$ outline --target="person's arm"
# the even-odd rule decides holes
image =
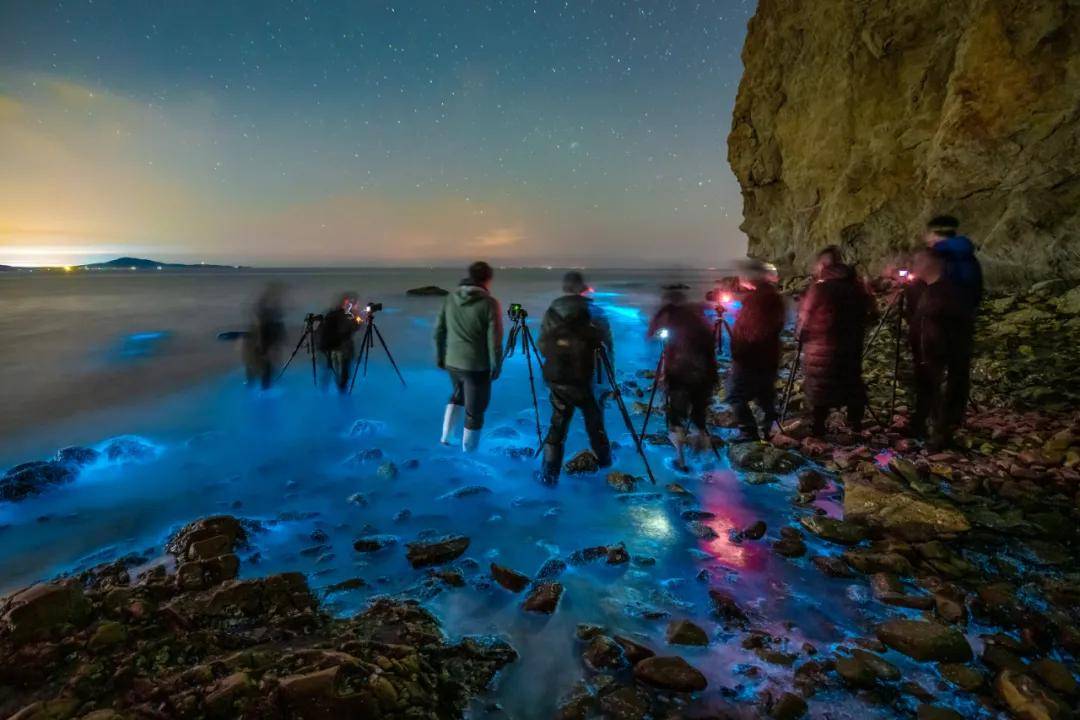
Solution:
[[[615,362],[615,352],[612,332],[607,318],[604,312],[593,303],[591,310],[592,323],[599,333],[600,340],[605,346],[609,360],[614,367]]]
[[[537,347],[542,355],[547,356],[547,336],[551,329],[560,318],[550,306],[545,312],[541,321],[538,335],[536,339]]]
[[[818,301],[818,284],[815,283],[810,286],[801,300],[797,319],[795,336],[797,340],[802,339],[805,329],[810,317],[813,312]]]
[[[489,311],[492,315],[488,321],[488,347],[489,361],[492,379],[496,379],[500,375],[503,356],[503,332],[501,306],[494,297],[489,304]]]
[[[436,354],[436,363],[438,368],[445,369],[445,363],[447,340],[446,307],[447,300],[444,300],[443,304],[437,316],[434,333],[434,338]]]

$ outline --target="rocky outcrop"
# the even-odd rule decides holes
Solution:
[[[1080,273],[1080,59],[1080,5],[1060,0],[907,0],[883,4],[869,0],[760,0],[742,52],[744,66],[729,139],[729,160],[742,188],[745,223],[751,254],[792,261],[802,270],[817,247],[842,243],[853,257],[872,268],[914,243],[929,215],[946,212],[960,217],[963,230],[977,241],[986,259],[1064,274]]]

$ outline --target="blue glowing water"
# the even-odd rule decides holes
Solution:
[[[244,577],[299,569],[316,589],[359,576],[369,587],[326,598],[333,611],[350,614],[377,593],[422,596],[451,635],[494,632],[507,636],[522,655],[502,676],[493,695],[514,718],[549,717],[559,697],[582,675],[574,627],[584,621],[620,630],[662,651],[667,620],[646,619],[653,612],[694,619],[714,638],[709,647],[677,649],[709,677],[711,699],[725,686],[749,701],[765,688],[788,688],[793,669],[766,663],[740,645],[742,634],[725,632],[709,615],[708,587],[723,587],[755,616],[755,625],[787,640],[786,649],[797,653],[809,642],[825,655],[839,641],[868,634],[874,622],[899,612],[873,601],[864,580],[827,579],[808,561],[812,554],[837,554],[838,548],[808,538],[809,555],[796,561],[780,558],[767,544],[806,510],[792,506],[793,476],[774,485],[750,486],[731,470],[726,458],[700,457],[691,476],[677,475],[662,447],[647,450],[659,484],[632,496],[617,494],[598,477],[565,478],[553,489],[533,481],[534,462],[506,451],[537,444],[525,363],[519,355],[510,360],[496,387],[480,453],[470,456],[436,443],[448,390],[445,375],[432,366],[430,335],[439,298],[406,298],[405,287],[433,283],[452,286],[454,276],[436,271],[423,274],[289,274],[291,321],[322,308],[336,290],[353,287],[387,305],[378,322],[407,379],[403,389],[378,350],[352,398],[316,390],[302,355],[274,390],[256,393],[242,384],[234,346],[214,340],[218,332],[241,326],[242,309],[269,276],[184,276],[82,279],[72,286],[20,287],[28,308],[84,309],[75,320],[43,313],[44,332],[0,315],[0,329],[20,338],[25,356],[4,349],[21,387],[5,401],[22,410],[0,444],[0,468],[46,455],[69,443],[103,445],[113,436],[136,433],[156,454],[130,462],[104,460],[84,470],[75,482],[17,504],[0,504],[0,591],[142,550],[157,553],[172,528],[207,513],[231,513],[266,525],[241,563]],[[522,613],[521,598],[496,587],[469,585],[428,597],[421,586],[426,574],[407,565],[402,544],[427,532],[468,534],[473,541],[466,555],[481,567],[465,574],[479,579],[493,561],[532,575],[548,558],[593,545],[624,542],[632,558],[653,558],[656,564],[570,566],[562,577],[567,592],[553,617]],[[622,378],[655,364],[657,346],[643,335],[663,278],[604,273],[589,277],[613,323]],[[505,302],[525,303],[533,326],[558,289],[558,272],[499,273],[493,292]],[[902,695],[893,706],[864,704],[847,693],[831,692],[810,699],[811,714],[828,710],[831,717],[909,717],[917,701]],[[678,498],[664,490],[674,480],[696,495],[718,537],[702,541],[687,531]],[[608,430],[618,445],[615,467],[641,476],[643,467],[613,406],[607,413]],[[931,669],[889,654],[911,679],[955,705]],[[354,552],[352,540],[370,532],[396,535],[400,544],[372,555]],[[135,333],[152,334],[150,349],[133,363],[109,355]],[[760,518],[770,526],[766,541],[735,543],[727,534]],[[79,353],[49,353],[49,331],[66,331],[55,350],[80,341]],[[570,453],[585,447],[584,432],[576,422],[567,447]],[[679,277],[703,294],[712,275]],[[488,490],[455,498],[449,492],[473,484]],[[376,472],[386,460],[400,469],[392,479]],[[756,678],[745,675],[747,664],[763,668]],[[821,507],[836,512],[826,492]],[[543,421],[549,411],[540,387]],[[382,459],[362,459],[376,448]],[[967,717],[983,711],[960,707]]]

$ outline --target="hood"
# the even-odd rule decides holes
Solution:
[[[454,292],[451,296],[454,302],[459,306],[469,305],[484,301],[490,296],[488,292],[485,288],[464,281]]]
[[[563,318],[569,320],[576,316],[581,315],[591,317],[593,312],[593,301],[587,297],[577,294],[562,295],[551,303],[551,309]]]
[[[837,263],[822,269],[820,280],[823,281],[849,279],[854,277],[854,270],[849,265],[841,263]]]
[[[961,235],[943,238],[934,244],[933,249],[940,252],[955,256],[973,256],[975,251],[974,245],[968,237]]]

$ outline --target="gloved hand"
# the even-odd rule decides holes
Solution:
[[[494,367],[490,372],[490,379],[493,381],[497,380],[501,373],[501,367]]]
[[[443,359],[438,359],[436,364],[437,364],[438,369],[445,370],[446,368],[445,360]]]

